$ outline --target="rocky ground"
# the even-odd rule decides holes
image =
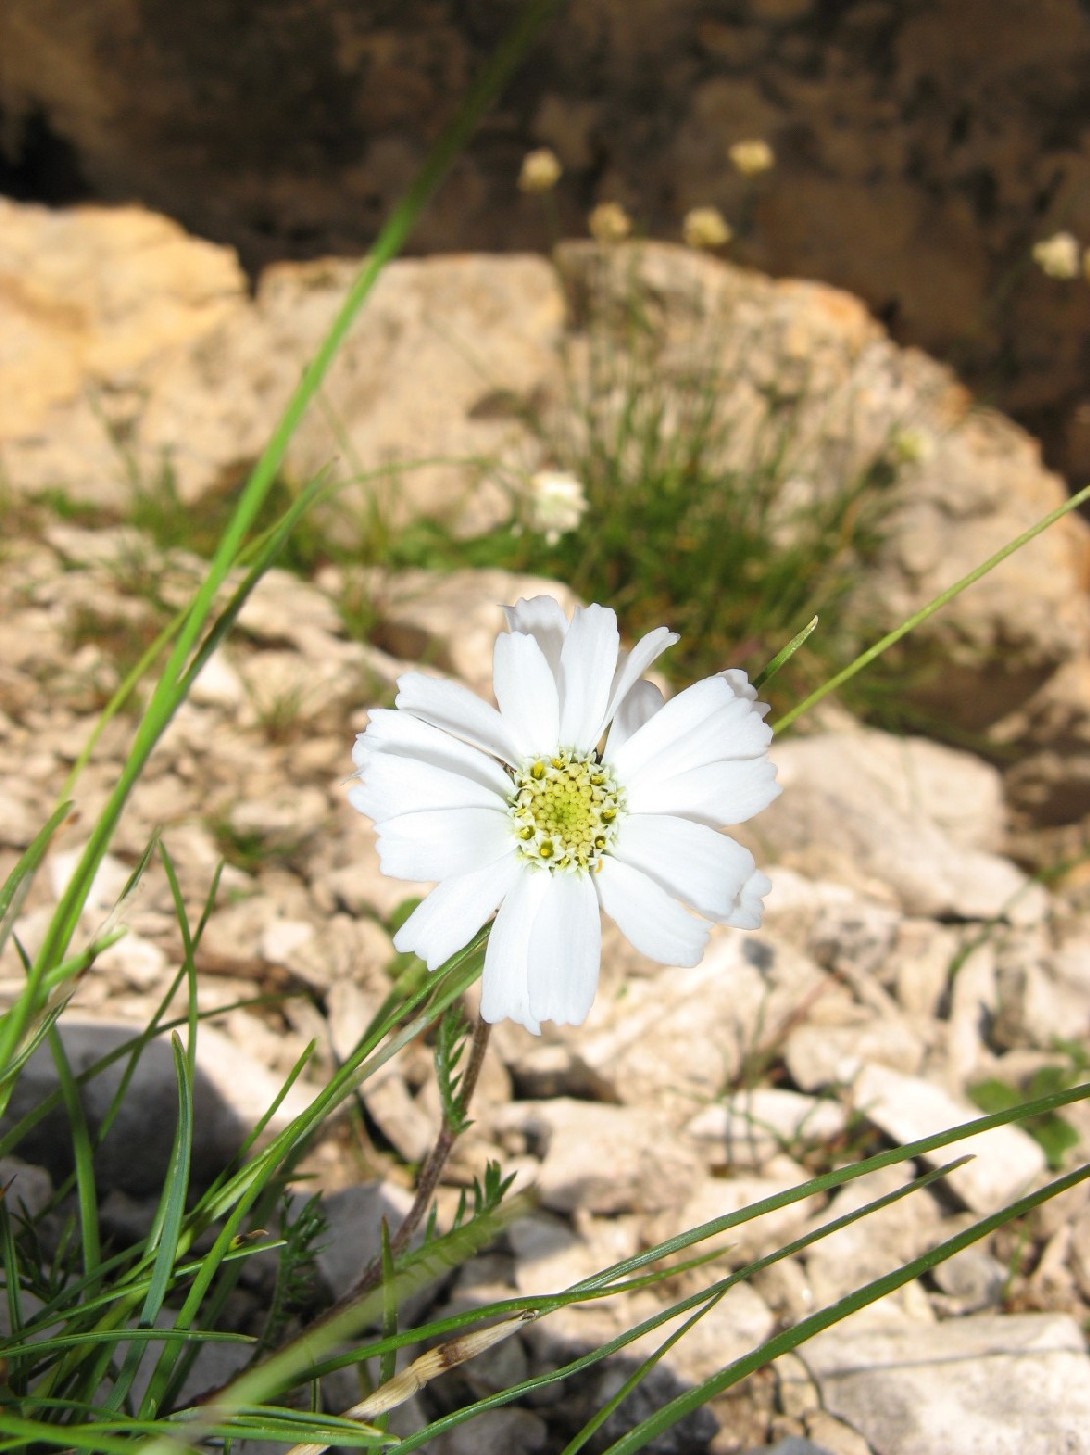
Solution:
[[[652,967],[607,935],[602,989],[586,1027],[534,1037],[507,1025],[494,1032],[467,1135],[457,1145],[438,1199],[442,1216],[494,1158],[537,1191],[537,1207],[415,1312],[561,1288],[676,1232],[974,1116],[973,1090],[987,1080],[1018,1091],[1085,1080],[1090,1022],[1090,902],[1079,857],[1090,800],[1090,537],[1079,521],[1064,521],[920,634],[921,698],[995,761],[929,742],[884,736],[830,711],[774,746],[785,794],[746,834],[775,883],[760,933],[719,932],[697,969]],[[0,455],[5,469],[0,557],[0,877],[45,821],[109,694],[200,577],[201,561],[119,521],[167,461],[193,524],[244,475],[352,271],[345,261],[272,271],[252,300],[232,258],[143,213],[8,208],[0,250],[0,321],[19,348],[0,355]],[[382,878],[367,824],[345,802],[353,735],[412,662],[486,690],[499,604],[543,587],[493,571],[386,578],[328,565],[309,581],[277,570],[259,588],[155,753],[96,884],[80,933],[99,930],[154,834],[161,831],[192,916],[199,914],[221,857],[227,864],[198,954],[201,1045],[195,1176],[214,1176],[310,1041],[319,1048],[285,1115],[349,1052],[389,986],[391,915],[418,887]],[[715,317],[717,358],[736,361],[739,399],[796,381],[799,476],[815,486],[898,430],[907,469],[889,500],[890,533],[860,590],[873,637],[1064,498],[1025,434],[971,404],[950,374],[894,345],[853,299],[816,285],[773,282],[676,249],[649,247],[605,261],[592,249],[568,248],[555,271],[541,259],[434,259],[392,267],[332,376],[324,412],[295,440],[288,470],[300,479],[331,460],[356,475],[414,452],[439,462],[402,476],[398,508],[495,519],[505,498],[480,486],[482,457],[530,470],[544,461],[523,421],[528,401],[557,416],[561,350],[580,347],[581,308],[592,291],[608,306],[638,271],[659,319],[666,376],[698,320]],[[773,1364],[651,1447],[659,1451],[930,1455],[1090,1453],[1090,1364],[1081,1333],[1090,1312],[1090,1194],[1084,1184]],[[987,1133],[958,1172],[731,1288],[600,1433],[597,1445],[766,1338],[1047,1181],[1049,1159],[1076,1167],[1090,1150],[1090,1112],[1075,1103],[1059,1122]],[[439,1122],[429,1048],[415,1043],[364,1089],[364,1117],[335,1125],[312,1159],[331,1225],[319,1268],[330,1291],[344,1289],[374,1252],[380,1213],[400,1211]],[[154,860],[123,909],[129,932],[84,974],[63,1023],[72,1061],[82,1066],[147,1018],[180,962],[179,934],[167,880]],[[404,1408],[402,1428],[556,1363],[652,1315],[667,1295],[646,1291],[550,1315]],[[144,1227],[173,1133],[168,1058],[151,1053],[101,1156],[104,1227],[128,1236]],[[433,1443],[443,1453],[557,1451],[654,1345],[645,1340],[536,1401],[498,1411]],[[73,810],[19,916],[18,938],[32,952],[118,772],[135,719],[127,710],[109,724],[75,785]],[[737,1225],[715,1266],[726,1272],[908,1182],[906,1165]],[[63,1137],[51,1126],[2,1177],[33,1214],[63,1169]],[[22,972],[11,948],[0,962],[0,993],[9,994]],[[21,1094],[38,1097],[44,1060],[29,1068]],[[1028,871],[1068,859],[1046,887]],[[691,1291],[695,1274],[677,1273],[669,1297]],[[334,1409],[355,1396],[331,1387]]]
[[[777,745],[784,795],[750,835],[776,886],[760,933],[717,932],[703,964],[689,971],[652,966],[608,938],[602,991],[587,1026],[533,1037],[510,1024],[496,1028],[467,1134],[450,1162],[441,1208],[494,1158],[538,1190],[539,1207],[432,1296],[434,1308],[561,1288],[660,1239],[804,1181],[808,1175],[972,1117],[971,1087],[988,1076],[1023,1089],[1044,1066],[1078,1079],[1090,992],[1090,918],[1077,879],[1050,895],[1002,855],[1003,810],[998,773],[966,753],[844,726]],[[380,876],[368,826],[344,802],[351,738],[406,663],[348,638],[338,608],[344,584],[333,570],[313,584],[274,572],[247,606],[234,639],[210,663],[139,785],[83,922],[88,935],[99,927],[150,837],[160,827],[195,915],[221,854],[229,861],[199,954],[204,1115],[198,1117],[197,1170],[210,1176],[311,1038],[320,1048],[300,1096],[350,1048],[383,994],[393,954],[386,921],[410,887]],[[767,1369],[653,1448],[721,1452],[766,1448],[883,1455],[971,1450],[1038,1452],[1090,1449],[1090,1366],[1079,1329],[1090,1311],[1090,1192],[1080,1186],[1019,1229],[1000,1233]],[[49,523],[37,541],[8,541],[0,584],[0,870],[8,869],[44,818],[127,658],[196,577],[198,562],[177,552],[165,560],[135,534]],[[976,1140],[973,1160],[948,1179],[736,1286],[675,1349],[607,1434],[791,1323],[999,1207],[1048,1176],[1040,1142],[1011,1126]],[[331,1288],[342,1288],[374,1250],[377,1207],[404,1208],[412,1173],[434,1138],[438,1114],[428,1048],[415,1044],[364,1090],[366,1130],[338,1123],[316,1156],[332,1224],[320,1266]],[[74,1060],[85,1065],[119,1026],[143,1026],[181,953],[167,883],[154,863],[123,913],[130,932],[83,977],[64,1023]],[[537,588],[523,580],[468,573],[394,595],[390,632],[414,619],[424,659],[443,660],[479,686],[501,601]],[[646,1318],[666,1295],[645,1292],[549,1317],[401,1413],[409,1421],[529,1373]],[[555,1451],[624,1376],[619,1357],[569,1383],[544,1404],[502,1410],[435,1443],[440,1450]],[[156,1075],[171,1076],[164,1058],[105,1143],[102,1174],[107,1226],[138,1226],[168,1155],[172,1119],[156,1114]],[[119,765],[132,717],[110,726],[75,790],[75,809],[19,919],[18,936],[31,951]],[[912,1169],[901,1166],[738,1227],[718,1263],[725,1271],[905,1182]],[[16,1194],[39,1206],[60,1163],[47,1129],[35,1172],[14,1168]],[[1090,1113],[1080,1104],[1064,1113],[1079,1138],[1065,1166],[1090,1148]],[[9,989],[20,973],[12,955],[1,964]],[[697,1286],[680,1274],[670,1296]]]

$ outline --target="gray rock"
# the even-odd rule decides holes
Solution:
[[[192,1178],[201,1185],[220,1173],[281,1092],[281,1083],[243,1049],[211,1026],[202,1025],[199,1032],[194,1093]],[[96,1154],[95,1165],[100,1193],[115,1187],[139,1197],[159,1190],[169,1161],[177,1114],[177,1086],[171,1047],[163,1040],[154,1040],[145,1047],[120,1107]],[[78,1076],[103,1057],[140,1034],[142,1028],[79,1020],[70,1015],[59,1023],[60,1036],[73,1073]],[[56,1181],[69,1171],[71,1143],[64,1111],[54,1111],[37,1124],[18,1146],[20,1154],[45,1166]],[[56,1070],[47,1046],[34,1051],[16,1084],[3,1124],[7,1128],[57,1090]],[[96,1131],[111,1107],[129,1057],[122,1057],[83,1086],[83,1103],[92,1131]],[[267,1125],[265,1137],[273,1136],[305,1108],[310,1099],[298,1083],[286,1095]]]
[[[971,1246],[939,1264],[932,1272],[932,1276],[943,1297],[943,1313],[964,1315],[999,1308],[1009,1276],[1009,1270],[988,1252],[978,1246]]]
[[[37,1219],[48,1205],[53,1195],[52,1183],[48,1172],[43,1167],[34,1165],[15,1157],[5,1156],[0,1159],[0,1180],[5,1206],[16,1216],[30,1220]]]
[[[697,1156],[678,1143],[669,1123],[655,1112],[562,1099],[552,1101],[515,1103],[487,1114],[487,1124],[507,1142],[513,1135],[524,1140],[541,1158],[539,1189],[543,1207],[568,1213],[579,1207],[595,1213],[619,1213],[637,1210],[652,1213],[681,1205],[701,1167]]]
[[[729,1176],[702,1177],[690,1190],[686,1201],[679,1210],[660,1215],[649,1222],[648,1233],[653,1241],[664,1241],[682,1228],[693,1228],[747,1208],[806,1182],[809,1175],[804,1168],[783,1155],[776,1155],[766,1162],[759,1175],[732,1170]],[[812,1196],[791,1203],[734,1226],[720,1237],[728,1243],[732,1264],[781,1247],[799,1234],[807,1220],[817,1212],[821,1198]]]
[[[828,734],[778,744],[775,755],[784,794],[760,816],[760,833],[770,852],[786,864],[811,876],[836,879],[865,893],[876,885],[889,889],[907,914],[983,919],[1007,916],[1026,922],[1041,918],[1047,896],[1012,864],[996,855],[955,842],[932,810],[932,802],[911,789],[910,779],[897,802],[888,791],[889,758],[884,746],[880,754],[881,772],[868,772],[868,733]],[[977,761],[947,749],[965,773],[969,796],[977,779]],[[948,784],[945,814],[959,790]],[[829,835],[828,825],[836,823],[836,835]]]
[[[817,1306],[830,1304],[869,1281],[890,1272],[927,1250],[943,1237],[940,1206],[927,1190],[918,1190],[876,1211],[871,1212],[811,1244],[804,1255],[807,1278]],[[912,1180],[911,1168],[892,1165],[847,1184],[838,1191],[827,1206],[810,1220],[815,1228],[857,1211],[884,1195],[898,1191]],[[881,1300],[881,1317],[930,1321],[934,1316],[918,1283],[910,1283]],[[859,1317],[879,1318],[879,1311],[872,1307]]]
[[[849,1323],[822,1333],[806,1345],[807,1362],[817,1378],[827,1408],[857,1428],[882,1455],[1058,1455],[1085,1455],[1090,1449],[1090,1364],[1077,1323],[1067,1315],[1041,1315],[968,1317],[926,1327],[855,1328]]]
[[[621,984],[614,965],[604,967],[603,986],[586,1027],[526,1047],[521,1036],[511,1060],[521,1081],[525,1075],[528,1091],[536,1085],[552,1094],[572,1093],[636,1106],[651,1103],[681,1119],[714,1098],[740,1069],[744,1055],[752,1045],[769,998],[767,982],[752,957],[754,941],[733,933],[712,938],[701,964],[691,968],[653,967],[648,975],[624,982],[624,994],[608,995],[613,983]]]
[[[802,1024],[790,1033],[785,1049],[785,1059],[793,1082],[805,1091],[811,1092],[830,1087],[842,1087],[850,1084],[865,1063],[881,1064],[909,1074],[920,1071],[925,1049],[921,1036],[900,1016],[876,1019],[859,1010],[847,1024]]]
[[[1012,1124],[991,1129],[976,1136],[944,1147],[927,1159],[934,1165],[971,1152],[973,1160],[949,1173],[947,1183],[967,1207],[980,1214],[995,1211],[1025,1191],[1045,1171],[1045,1156],[1039,1144],[1020,1128]],[[882,1066],[869,1065],[860,1073],[855,1086],[855,1103],[865,1116],[899,1144],[909,1143],[973,1120],[980,1112],[968,1103],[958,1101],[936,1085],[917,1077],[908,1077]]]
[[[788,1436],[771,1446],[751,1447],[743,1455],[832,1455],[827,1447],[817,1445],[806,1437]]]
[[[734,1093],[706,1109],[688,1122],[686,1130],[691,1137],[707,1149],[712,1160],[732,1167],[761,1169],[779,1152],[797,1155],[799,1149],[813,1143],[819,1144],[839,1137],[846,1127],[845,1109],[835,1101],[823,1100],[789,1090],[757,1086],[749,1090]]]
[[[529,1410],[514,1407],[488,1410],[436,1436],[427,1446],[436,1455],[533,1455],[545,1449],[548,1441],[548,1429],[544,1420]]]

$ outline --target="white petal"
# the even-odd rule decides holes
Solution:
[[[540,646],[532,635],[514,633],[498,636],[494,646],[493,685],[498,704],[507,726],[523,758],[554,752],[559,740],[559,700],[556,682]]]
[[[612,762],[617,751],[623,743],[657,712],[662,708],[665,699],[657,686],[648,681],[637,681],[620,703],[612,722],[603,753],[603,760],[608,763]]]
[[[675,814],[712,826],[741,824],[769,805],[782,790],[775,780],[776,768],[766,757],[760,759],[719,762],[667,778],[657,778],[649,772],[642,775],[636,783],[627,787],[627,807],[632,813]]]
[[[434,727],[409,713],[390,709],[372,710],[366,732],[358,737],[354,756],[363,772],[370,758],[379,753],[415,758],[452,773],[458,773],[492,789],[503,798],[511,791],[511,780],[494,757],[460,740],[441,728]]]
[[[562,649],[569,625],[566,615],[557,601],[545,594],[528,599],[521,599],[512,607],[503,608],[509,631],[526,633],[534,637],[541,648],[555,680],[559,682]]]
[[[589,1012],[597,989],[601,959],[601,920],[598,900],[589,875],[582,873],[553,873],[536,920],[529,952],[529,1004],[536,1021],[551,1020],[559,1024],[581,1025]]]
[[[691,915],[645,874],[607,855],[601,862],[601,869],[594,877],[594,884],[603,908],[614,920],[623,934],[637,950],[660,963],[682,966],[695,966],[702,957],[709,933],[709,925]]]
[[[613,852],[619,860],[645,873],[674,898],[681,899],[708,918],[718,919],[736,909],[740,894],[756,867],[752,854],[738,843],[706,826],[672,815],[630,813],[622,820]]]
[[[612,761],[621,780],[631,785],[646,766],[663,775],[677,773],[721,759],[754,758],[766,751],[771,738],[771,729],[763,723],[751,702],[735,695],[729,683],[716,676],[692,685],[669,702],[617,751]]]
[[[449,772],[422,760],[390,753],[375,752],[363,768],[363,781],[348,792],[351,805],[377,822],[401,814],[433,809],[478,807],[504,810],[511,781],[504,776],[506,792],[498,793],[493,786],[485,786],[459,772]]]
[[[757,696],[757,689],[750,681],[746,672],[741,669],[726,669],[715,675],[725,680],[737,696],[744,698],[749,701],[756,702]],[[763,709],[762,716],[769,710],[768,704],[757,704]]]
[[[538,911],[548,887],[549,871],[520,870],[500,908],[489,935],[483,973],[480,1012],[482,1018],[490,1024],[509,1017],[535,1034],[540,1034],[540,1025],[531,1013],[528,988],[528,956]]]
[[[431,810],[401,814],[377,824],[377,841],[382,872],[392,877],[426,881],[435,881],[483,867],[501,858],[513,843],[512,821],[506,811],[485,808]]]
[[[413,951],[425,961],[429,970],[437,969],[463,948],[499,905],[511,887],[519,870],[513,846],[505,858],[470,873],[453,875],[435,887],[413,912],[394,936],[393,945],[400,951]]]
[[[645,635],[618,665],[606,712],[606,720],[610,721],[631,689],[655,660],[668,648],[679,640],[679,636],[665,627],[659,627]]]
[[[747,674],[742,669],[727,669],[718,674],[722,678],[727,681],[737,695],[751,702],[755,711],[763,719],[770,713],[771,705],[757,699],[757,688],[750,682]]]
[[[519,756],[511,735],[500,713],[461,684],[426,676],[422,673],[410,672],[399,679],[396,705],[401,711],[409,713],[496,757],[513,765],[518,761]]]
[[[718,922],[742,929],[758,929],[762,923],[764,906],[763,901],[772,888],[772,882],[766,874],[756,869],[740,890],[736,903],[727,914],[717,917]]]
[[[562,747],[588,753],[596,746],[605,725],[607,707],[616,668],[619,639],[615,613],[612,609],[593,605],[576,610],[563,645],[560,668],[561,708],[559,741]]]

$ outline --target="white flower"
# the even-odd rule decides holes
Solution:
[[[631,219],[623,207],[618,203],[607,201],[596,205],[588,216],[588,228],[593,238],[601,244],[606,245],[620,242],[627,238],[631,230]]]
[[[433,970],[462,948],[495,911],[484,963],[481,1014],[492,1023],[508,1016],[537,1034],[541,1020],[581,1025],[593,1002],[600,969],[602,908],[637,950],[662,963],[691,966],[702,958],[712,922],[756,929],[770,884],[746,849],[716,830],[746,821],[780,792],[767,752],[772,733],[745,673],[730,670],[696,683],[670,701],[640,676],[677,637],[663,626],[645,635],[629,654],[621,653],[615,612],[597,605],[577,609],[570,624],[556,600],[541,595],[505,610],[509,630],[494,643],[495,709],[458,684],[411,672],[399,679],[395,710],[375,710],[353,753],[361,782],[349,791],[352,804],[375,821],[382,871],[396,877],[439,882],[394,936],[397,949],[417,952]]]
[[[587,503],[582,484],[571,472],[552,470],[540,470],[531,477],[526,495],[526,517],[530,529],[543,534],[550,545],[555,544],[561,536],[577,528],[587,507]]]
[[[731,162],[737,171],[747,176],[759,175],[775,166],[775,154],[770,145],[763,139],[747,139],[734,144],[727,150]]]
[[[1032,256],[1043,273],[1055,279],[1070,280],[1078,276],[1080,251],[1078,241],[1072,233],[1060,230],[1052,236],[1033,245]]]
[[[552,191],[562,174],[562,169],[559,159],[550,148],[541,148],[528,152],[523,158],[518,183],[519,190],[529,193],[538,193]]]
[[[717,208],[710,206],[693,207],[685,216],[682,225],[682,233],[685,243],[692,248],[712,250],[725,245],[733,238],[733,232]]]

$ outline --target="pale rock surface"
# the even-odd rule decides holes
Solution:
[[[739,1281],[707,1309],[676,1345],[672,1363],[682,1379],[693,1384],[701,1383],[762,1344],[774,1331],[775,1319],[759,1294],[745,1281]],[[667,1337],[676,1332],[692,1317],[695,1310],[690,1309],[653,1328],[626,1347],[626,1353],[638,1358],[652,1355]],[[649,1317],[657,1310],[650,1296],[634,1300],[633,1315]]]
[[[587,1025],[576,1032],[547,1029],[542,1041],[526,1046],[526,1037],[500,1029],[499,1048],[530,1092],[535,1087],[638,1106],[650,1101],[679,1120],[716,1096],[740,1068],[754,1020],[769,998],[768,986],[749,954],[751,945],[743,936],[714,935],[700,965],[690,968],[652,966],[647,978],[623,980],[609,969]]]
[[[860,1431],[881,1455],[1058,1455],[1083,1455],[1090,1450],[1090,1363],[1076,1322],[1065,1315],[976,1316],[929,1326],[860,1327],[851,1322],[823,1332],[807,1344],[807,1362],[816,1376],[825,1406]]]
[[[734,1217],[805,1183],[809,1175],[804,1168],[783,1154],[771,1156],[757,1174],[731,1170],[728,1175],[706,1176],[696,1181],[680,1209],[659,1215],[649,1223],[649,1235],[657,1241],[665,1241],[680,1228],[694,1228],[722,1218]],[[813,1194],[742,1220],[734,1220],[713,1242],[725,1244],[725,1256],[733,1265],[785,1245],[799,1234],[807,1219],[816,1215],[821,1197]]]
[[[925,1159],[934,1166],[970,1152],[973,1160],[951,1172],[945,1180],[969,1209],[982,1214],[991,1213],[1027,1190],[1044,1171],[1045,1161],[1041,1146],[1020,1128],[1012,1124],[993,1128],[930,1153]],[[969,1103],[956,1100],[938,1086],[921,1078],[906,1076],[882,1066],[867,1065],[855,1082],[855,1104],[864,1116],[901,1145],[914,1142],[975,1119],[981,1113]]]
[[[970,1246],[934,1268],[931,1276],[945,1297],[943,1313],[961,1315],[983,1312],[987,1310],[1000,1312],[1008,1271],[997,1259],[977,1246]]]
[[[994,946],[986,937],[959,958],[950,986],[946,1033],[946,1079],[949,1086],[963,1089],[972,1078],[983,1058],[983,1045],[987,1029],[997,1009],[996,955]]]
[[[763,813],[753,832],[781,861],[812,876],[837,879],[865,893],[876,884],[887,887],[907,914],[985,919],[1006,915],[1023,921],[1041,917],[1045,898],[1011,863],[995,854],[954,843],[907,776],[903,781],[901,808],[888,789],[892,751],[881,750],[878,774],[869,773],[868,734],[826,734],[778,744],[773,754],[785,793]],[[959,798],[950,776],[959,758],[966,767],[969,801],[981,777],[976,759],[935,747],[935,753],[948,755],[944,816]],[[835,836],[826,832],[835,823]]]
[[[392,656],[426,664],[430,668],[456,675],[482,697],[491,698],[493,642],[506,625],[501,607],[514,605],[517,600],[545,594],[557,600],[569,617],[578,603],[572,592],[559,582],[496,570],[461,570],[439,575],[428,571],[369,572],[367,580],[376,622],[372,638]]]
[[[694,340],[733,387],[721,395],[734,449],[751,448],[770,381],[794,400],[791,470],[812,486],[846,478],[888,452],[906,431],[915,442],[883,512],[888,535],[862,582],[854,610],[867,641],[879,625],[896,623],[1065,498],[1061,482],[1042,468],[1034,442],[999,416],[976,410],[949,373],[923,356],[897,348],[855,299],[818,284],[773,280],[670,245],[641,243],[606,256],[593,244],[566,244],[556,254],[560,275],[541,257],[444,257],[396,262],[385,270],[326,382],[327,411],[313,410],[292,443],[288,467],[297,480],[329,466],[349,487],[328,510],[329,528],[347,544],[359,538],[359,511],[377,494],[393,518],[439,513],[462,528],[483,529],[511,515],[511,503],[496,480],[521,478],[540,464],[543,442],[524,422],[530,413],[559,426],[572,408],[560,361],[563,342],[577,354],[589,298],[599,315],[641,290],[661,332],[661,374],[667,381],[691,367]],[[7,203],[8,254],[0,262],[17,348],[0,359],[0,396],[19,402],[0,420],[0,455],[16,492],[33,494],[58,485],[80,500],[123,508],[134,468],[146,489],[169,467],[186,502],[236,487],[257,456],[337,308],[356,264],[337,260],[272,268],[249,301],[233,256],[136,209],[48,212]],[[1071,516],[1037,538],[921,627],[902,647],[915,702],[959,728],[1000,734],[1008,795],[1023,820],[1062,824],[1090,810],[1090,534]],[[985,812],[986,790],[972,789],[970,821]],[[931,792],[942,777],[917,764]]]
[[[998,770],[976,756],[921,737],[899,736],[853,726],[850,730],[795,740],[788,747],[793,771],[811,781],[822,781],[842,791],[864,779],[862,789],[911,820],[925,819],[939,827],[956,847],[996,853],[1003,849],[1004,815],[1002,780]]]
[[[237,321],[245,309],[246,282],[232,251],[189,236],[175,222],[140,208],[87,207],[67,212],[2,199],[0,205],[0,368],[6,380],[0,414],[0,439],[15,434],[63,446],[66,432],[57,427],[56,407],[79,402],[89,388],[111,392],[127,384],[132,391],[141,369],[168,350],[195,341],[228,318]]]
[[[628,1109],[561,1098],[544,1102],[516,1102],[489,1112],[488,1122],[504,1143],[514,1134],[536,1148],[541,1160],[539,1188],[543,1207],[567,1213],[579,1205],[594,1213],[657,1212],[680,1205],[700,1167],[697,1156],[673,1140],[661,1115],[650,1111],[636,1118]]]
[[[917,1073],[923,1064],[925,1048],[922,1036],[902,1017],[877,1018],[857,1007],[852,1007],[843,1024],[834,1024],[823,1017],[818,1023],[801,1024],[789,1033],[785,1049],[785,1057],[792,1081],[802,1090],[808,1092],[850,1085],[864,1064],[870,1063],[884,1065],[909,1074]]]
[[[687,1125],[687,1133],[707,1150],[713,1161],[727,1166],[752,1169],[764,1166],[779,1152],[797,1155],[797,1149],[837,1139],[845,1130],[846,1118],[844,1108],[834,1101],[820,1099],[785,1089],[759,1086],[731,1094],[698,1114]]]
[[[325,411],[313,411],[291,442],[287,465],[295,479],[306,480],[328,468],[350,484],[326,518],[330,528],[350,545],[359,531],[352,520],[375,495],[393,518],[403,521],[416,513],[439,514],[480,530],[511,513],[503,490],[485,482],[477,460],[504,461],[515,471],[535,463],[517,417],[502,398],[530,395],[552,374],[563,309],[552,271],[543,259],[529,257],[483,258],[469,257],[403,260],[383,272],[324,385]],[[342,302],[357,265],[338,259],[277,267],[265,272],[252,308],[241,325],[210,334],[161,373],[139,427],[137,454],[149,470],[164,452],[170,452],[184,499],[197,499],[211,480],[236,477],[257,457],[297,380],[301,364],[315,353]]]

